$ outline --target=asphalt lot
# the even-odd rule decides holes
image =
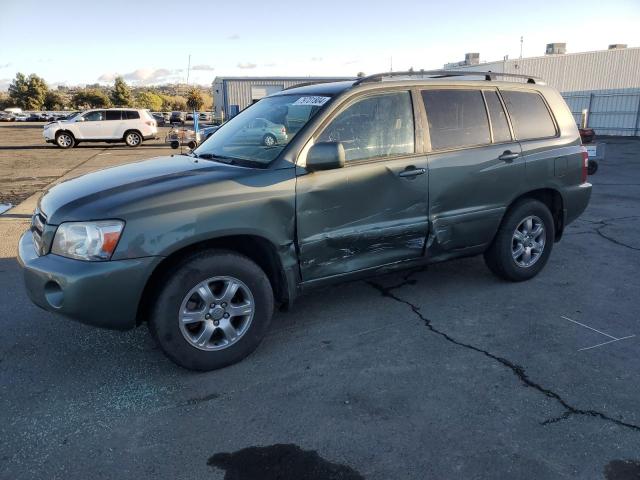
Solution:
[[[534,280],[514,285],[492,277],[480,258],[459,260],[414,271],[331,287],[302,297],[290,312],[277,314],[267,338],[255,353],[239,364],[211,373],[192,373],[175,366],[161,354],[144,327],[125,333],[97,330],[40,311],[27,300],[15,258],[0,258],[0,444],[0,478],[124,478],[299,479],[588,478],[628,479],[640,476],[640,202],[640,140],[607,138],[607,156],[593,180],[594,191],[590,207],[555,246],[546,269]],[[124,147],[106,146],[103,151],[115,153]],[[84,155],[80,146],[72,155]]]

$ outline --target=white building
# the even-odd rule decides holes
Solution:
[[[222,111],[225,120],[234,116],[249,105],[266,96],[291,87],[305,83],[317,83],[346,80],[350,78],[343,77],[230,77],[216,77],[212,85],[214,104],[214,115],[220,120]]]
[[[508,59],[492,62],[480,63],[478,54],[467,54],[465,61],[444,65],[447,70],[463,70],[526,74],[539,77],[561,92],[579,124],[583,110],[587,111],[588,126],[594,128],[599,135],[633,135],[640,136],[640,47],[630,48],[620,44],[610,45],[608,50],[576,53],[565,53],[567,45],[560,43],[547,44],[547,55],[518,59]]]

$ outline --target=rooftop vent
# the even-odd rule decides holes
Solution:
[[[610,44],[608,47],[609,50],[618,49],[622,49],[627,48],[627,44]]]
[[[566,43],[550,43],[546,45],[546,49],[545,54],[548,55],[561,54],[565,54],[566,52]]]
[[[465,59],[464,63],[467,65],[478,65],[479,63],[479,58],[480,54],[478,53],[465,53]]]

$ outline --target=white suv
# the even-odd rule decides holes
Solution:
[[[66,119],[50,123],[44,126],[43,136],[48,143],[53,143],[62,148],[70,148],[81,142],[124,142],[131,147],[139,146],[144,140],[155,138],[157,134],[157,122],[147,110],[137,109],[114,108],[112,109],[96,109],[74,114]]]

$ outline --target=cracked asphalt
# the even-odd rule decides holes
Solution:
[[[161,354],[144,328],[124,333],[96,330],[41,311],[27,301],[15,259],[0,259],[0,478],[155,478],[270,479],[334,478],[397,479],[459,478],[614,479],[639,478],[640,468],[640,140],[607,138],[607,155],[593,179],[593,197],[586,213],[568,228],[542,273],[530,282],[512,284],[497,280],[477,257],[323,289],[302,297],[290,312],[277,314],[267,338],[256,352],[238,365],[206,374],[189,372],[176,367]]]

